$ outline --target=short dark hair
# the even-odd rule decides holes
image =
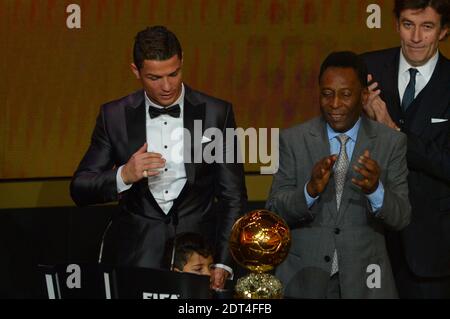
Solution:
[[[352,68],[357,75],[360,82],[363,87],[368,87],[368,72],[367,67],[363,61],[356,53],[349,51],[342,51],[340,52],[333,52],[327,56],[322,64],[320,70],[319,79],[319,83],[324,73],[327,69],[332,67],[347,68]]]
[[[394,13],[397,19],[399,19],[402,11],[409,9],[425,9],[429,7],[433,8],[441,17],[441,27],[446,27],[449,25],[450,13],[450,0],[395,0]]]
[[[175,238],[175,250],[174,267],[182,270],[187,263],[189,259],[193,253],[197,253],[203,257],[206,258],[213,255],[213,249],[208,243],[203,236],[197,233],[191,232],[185,232],[179,234],[173,238],[169,239],[166,245],[163,264],[164,268],[169,269],[171,265],[171,261],[174,242]]]
[[[133,53],[134,63],[138,69],[142,68],[144,60],[154,60],[163,61],[169,59],[175,55],[182,59],[182,48],[175,34],[163,26],[151,26],[137,33],[134,44]]]

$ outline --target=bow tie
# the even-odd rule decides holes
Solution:
[[[181,113],[181,110],[179,105],[177,104],[170,107],[158,108],[151,106],[149,106],[149,114],[152,119],[158,117],[158,116],[166,114],[176,118],[179,118]]]

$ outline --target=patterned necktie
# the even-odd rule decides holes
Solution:
[[[405,112],[412,103],[414,101],[415,95],[416,76],[418,72],[418,70],[414,68],[410,68],[409,70],[410,76],[410,80],[404,94],[402,102],[402,108]]]
[[[335,165],[334,174],[335,180],[337,211],[339,211],[340,206],[346,177],[349,164],[349,161],[346,149],[346,145],[349,139],[348,135],[342,134],[337,137],[341,145],[339,155]],[[333,257],[331,275],[332,276],[338,272],[338,261],[337,250],[335,249]]]
[[[337,210],[339,210],[343,191],[347,172],[349,163],[349,161],[346,149],[346,145],[349,139],[348,135],[342,134],[337,137],[341,145],[339,154],[336,162],[334,171],[336,190],[336,194]]]

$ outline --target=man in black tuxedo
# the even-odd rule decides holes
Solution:
[[[450,109],[450,61],[439,52],[439,42],[447,38],[450,10],[450,0],[396,0],[394,10],[397,20],[397,27],[401,41],[401,47],[367,53],[363,55],[371,74],[368,79],[373,80],[369,102],[365,107],[367,114],[376,120],[407,134],[408,140],[407,160],[409,171],[409,196],[412,208],[411,224],[399,233],[391,233],[387,241],[400,298],[450,298]]]
[[[134,46],[132,70],[144,89],[112,102],[104,104],[101,108],[89,147],[73,177],[71,185],[71,196],[77,205],[87,205],[119,201],[120,213],[110,224],[106,232],[102,252],[102,262],[122,265],[157,268],[161,267],[166,240],[179,232],[199,232],[215,244],[215,267],[211,275],[213,288],[222,288],[232,270],[229,266],[231,262],[228,246],[228,240],[231,228],[237,218],[242,214],[247,198],[242,164],[238,163],[236,154],[238,148],[235,136],[229,140],[226,130],[236,128],[231,104],[192,89],[182,82],[182,50],[179,41],[171,31],[161,26],[155,26],[137,33]],[[213,210],[216,198],[221,209]],[[210,154],[214,158],[204,158],[203,154]],[[223,139],[217,138],[223,133]]]

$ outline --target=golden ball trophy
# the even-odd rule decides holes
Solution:
[[[251,271],[250,274],[238,280],[235,289],[235,297],[239,299],[281,299],[283,296],[282,284],[275,276],[265,273],[272,270],[278,265],[283,262],[289,251],[291,241],[291,237],[289,228],[283,219],[274,213],[266,210],[256,210],[248,213],[236,221],[232,229],[230,239],[230,250],[233,257],[238,264]]]

